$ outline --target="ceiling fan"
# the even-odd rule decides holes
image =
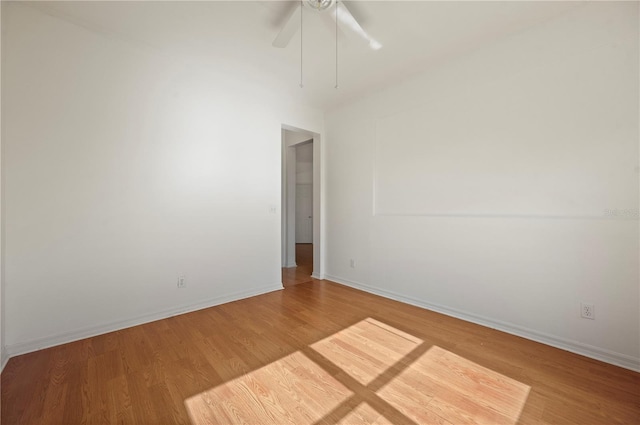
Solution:
[[[291,6],[285,11],[285,15],[284,23],[279,33],[272,43],[273,47],[283,48],[287,46],[300,27],[299,11],[302,6],[320,12],[326,11],[333,6],[337,8],[336,13],[330,13],[334,19],[337,19],[339,23],[343,24],[353,32],[363,39],[368,42],[370,48],[377,50],[383,46],[365,31],[353,15],[347,6],[344,1],[332,0],[303,0],[291,2]]]

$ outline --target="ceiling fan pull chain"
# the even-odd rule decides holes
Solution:
[[[335,61],[336,66],[335,73],[335,89],[338,89],[338,0],[336,0],[335,5],[335,52],[336,56]]]
[[[300,88],[303,88],[303,0],[300,0],[300,84]]]

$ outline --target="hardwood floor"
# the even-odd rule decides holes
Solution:
[[[310,276],[313,272],[313,244],[296,244],[296,261],[297,267],[285,268],[282,269],[282,273],[283,287],[291,286],[312,281],[315,280]]]
[[[2,424],[92,424],[97,423],[156,424],[225,424],[229,423],[312,424],[342,423],[447,424],[479,423],[488,424],[640,424],[640,374],[476,325],[351,289],[331,282],[314,280],[278,291],[12,358],[1,375]]]

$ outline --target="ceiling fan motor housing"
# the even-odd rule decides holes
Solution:
[[[325,10],[331,6],[334,2],[334,0],[306,0],[306,4],[310,7],[316,10],[320,11]]]

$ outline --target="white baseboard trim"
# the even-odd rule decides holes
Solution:
[[[284,268],[293,268],[297,267],[297,265],[294,261],[293,263],[289,263],[285,264]]]
[[[9,359],[9,356],[4,346],[3,346],[1,347],[0,348],[0,373],[3,371]]]
[[[272,285],[256,288],[250,290],[237,292],[218,297],[208,299],[194,304],[184,305],[148,314],[125,320],[113,322],[49,336],[6,346],[6,351],[2,352],[3,365],[11,357],[83,339],[155,321],[239,300],[284,289],[281,282]]]
[[[325,278],[325,275],[321,274],[312,273],[311,277],[315,279],[322,280],[326,279]]]
[[[640,358],[637,358],[586,344],[573,340],[563,338],[531,329],[448,307],[427,302],[422,300],[381,289],[339,277],[326,274],[326,278],[337,283],[390,299],[419,307],[470,322],[545,344],[553,347],[635,371],[640,372]]]

